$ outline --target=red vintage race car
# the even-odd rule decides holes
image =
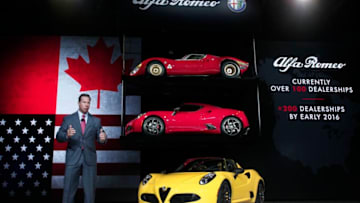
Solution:
[[[239,110],[223,108],[207,104],[197,103],[186,103],[176,108],[172,111],[150,111],[139,115],[128,123],[125,128],[125,135],[128,135],[132,133],[142,133],[146,135],[158,135],[174,133],[194,133],[217,134],[223,134],[233,136],[247,134],[249,127],[249,122],[244,112]]]
[[[145,60],[139,64],[130,72],[130,76],[148,75],[155,76],[162,76],[166,75],[170,76],[181,75],[213,75],[220,74],[224,77],[229,78],[238,78],[248,69],[249,63],[233,57],[220,57],[212,55],[206,54],[188,54],[182,58],[176,60],[158,57],[149,58]]]

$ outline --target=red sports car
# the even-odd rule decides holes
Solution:
[[[182,58],[176,60],[164,58],[156,57],[147,59],[142,62],[138,65],[131,71],[130,76],[149,75],[153,76],[176,75],[215,75],[221,73],[223,77],[230,78],[238,78],[248,69],[249,63],[233,57],[220,57],[212,55],[206,54],[188,54]]]
[[[223,134],[231,136],[234,136],[247,133],[249,129],[249,122],[244,112],[239,110],[223,108],[207,104],[197,103],[186,103],[176,108],[172,111],[150,111],[139,115],[128,123],[125,128],[125,135],[128,135],[132,133],[142,133],[146,135],[158,135],[174,133],[195,133],[218,134]]]

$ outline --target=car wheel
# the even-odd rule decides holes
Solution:
[[[154,136],[161,135],[164,133],[165,127],[163,120],[161,118],[153,116],[149,116],[151,117],[146,118],[143,123],[142,128],[143,132],[145,135],[149,135]]]
[[[255,203],[264,203],[265,199],[265,190],[264,185],[260,182],[258,186],[258,189]]]
[[[242,130],[242,124],[240,120],[237,117],[231,116],[229,117],[224,118],[221,124],[221,132],[226,135],[233,136],[239,135]]]
[[[150,62],[147,67],[147,72],[149,75],[158,77],[159,76],[163,76],[165,73],[165,69],[163,65],[162,63],[161,65],[161,63],[157,61],[152,61],[154,62]]]
[[[231,203],[231,189],[229,183],[227,181],[223,181],[218,192],[218,194],[217,203]]]
[[[235,62],[231,61],[226,61],[222,63],[221,68],[221,72],[223,76],[223,77],[228,78],[236,78],[240,76],[240,69],[238,65]]]

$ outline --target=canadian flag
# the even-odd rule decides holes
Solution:
[[[133,117],[140,113],[141,97],[136,95],[125,96],[122,92],[122,73],[124,68],[129,68],[139,63],[141,58],[140,54],[141,44],[138,39],[130,39],[123,42],[126,46],[122,46],[118,37],[51,36],[35,36],[31,37],[8,37],[0,39],[2,43],[0,61],[0,115],[11,114],[38,114],[55,115],[55,135],[64,117],[78,110],[78,98],[81,93],[88,93],[91,97],[90,113],[100,118],[109,139],[107,145],[97,145],[98,163],[98,175],[97,186],[98,190],[107,189],[128,191],[132,190],[136,191],[139,181],[140,152],[135,149],[125,148],[120,145],[122,104],[124,96],[126,103],[125,117]],[[66,143],[58,143],[53,137],[54,144],[51,186],[54,191],[60,194],[63,185]],[[124,51],[131,50],[126,59],[123,58],[122,47],[126,47]]]

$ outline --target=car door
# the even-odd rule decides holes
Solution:
[[[200,56],[193,54],[194,55],[189,55],[188,57],[184,59],[180,59],[176,60],[176,64],[173,70],[174,75],[175,74],[182,75],[196,75],[202,72],[203,60]]]
[[[215,129],[217,125],[216,124],[217,118],[215,114],[214,115],[214,110],[208,107],[204,107],[198,111],[199,117],[199,122],[198,120],[199,125],[199,129],[202,131],[210,130],[214,130]]]
[[[211,55],[207,55],[202,59],[201,63],[202,62],[201,68],[199,70],[199,74],[205,75],[212,74],[216,74],[220,72],[220,62],[218,57]]]
[[[248,172],[245,172],[238,174],[234,179],[232,183],[232,199],[236,202],[248,201],[250,198],[250,193],[249,184],[251,179],[249,178],[250,174]],[[227,159],[227,165],[232,165],[233,169],[228,169],[231,171],[235,171],[235,167],[236,169],[237,167],[234,161],[229,159]],[[256,191],[253,191],[255,196],[256,192]],[[234,175],[235,177],[235,172]]]
[[[199,124],[200,118],[200,114],[196,112],[199,111],[202,107],[198,105],[182,105],[178,110],[174,111],[173,115],[172,115],[170,121],[171,119],[172,123],[170,123],[168,127],[169,131],[174,132],[194,132],[198,131],[200,126]]]

